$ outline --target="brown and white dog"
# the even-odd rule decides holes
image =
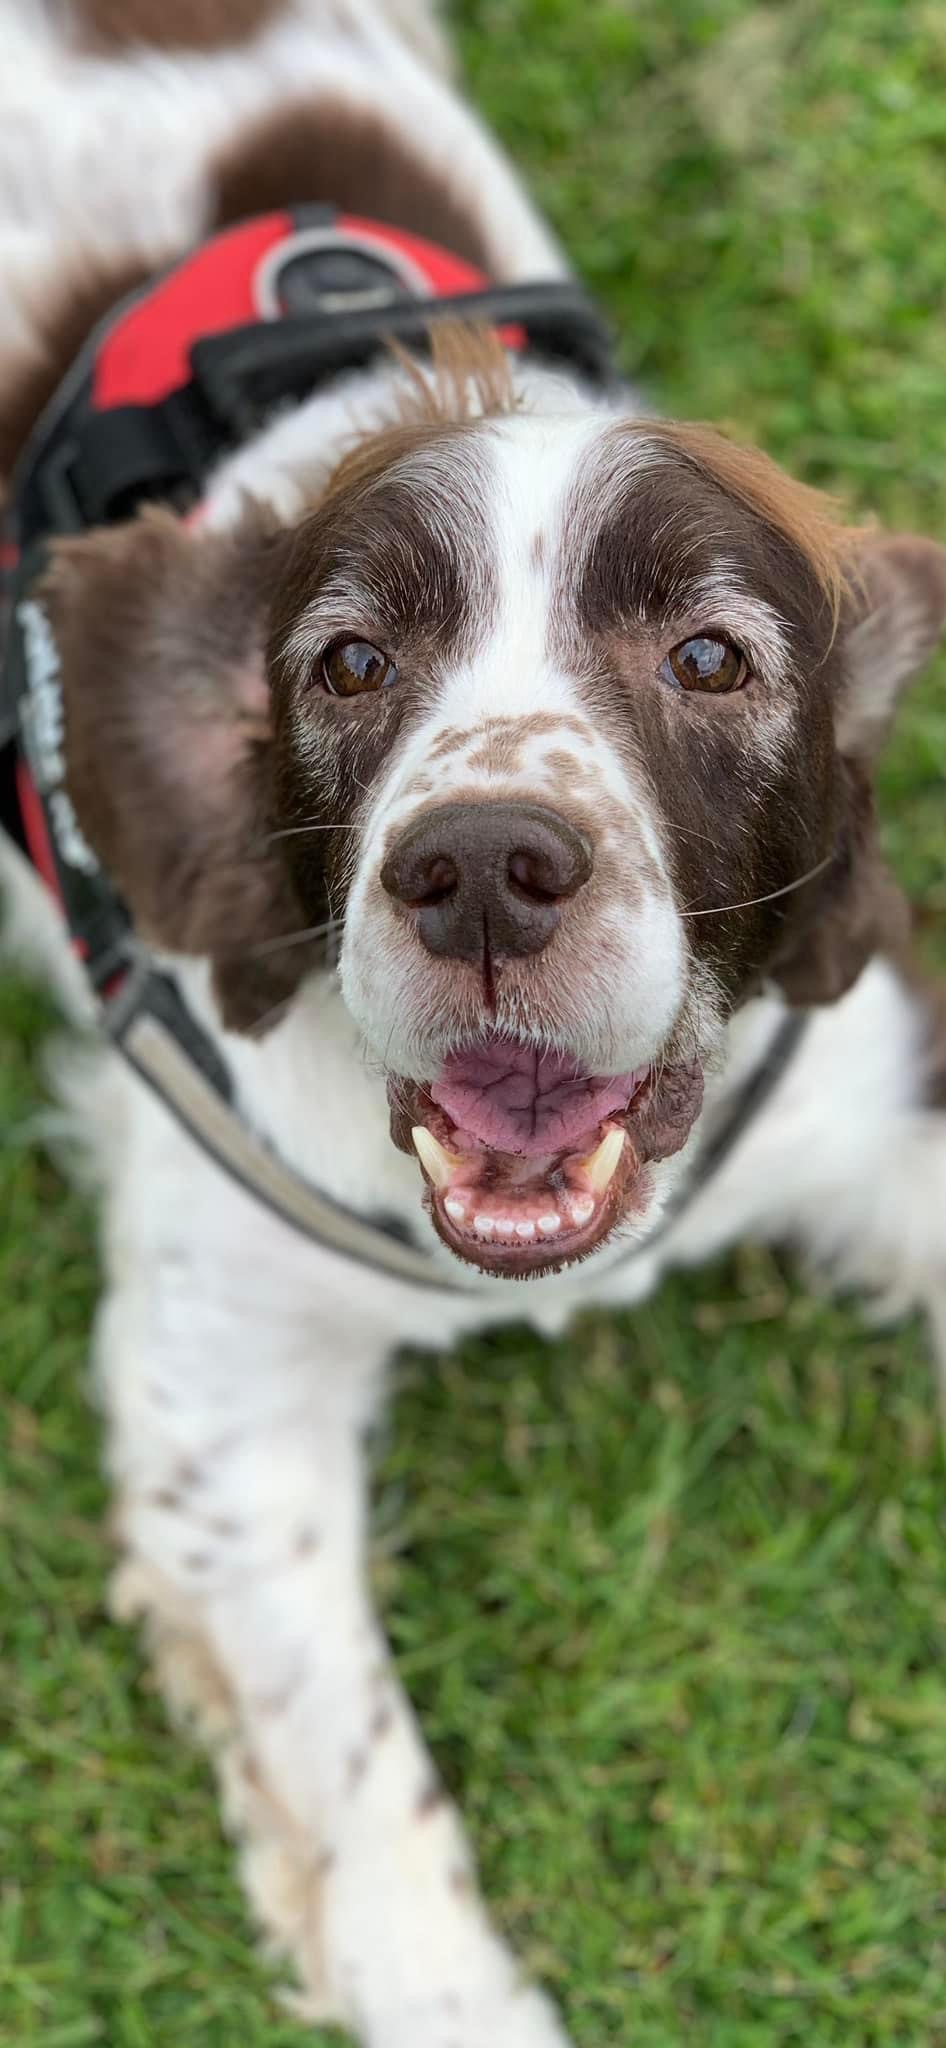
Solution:
[[[636,1300],[670,1263],[695,1260],[741,1234],[796,1242],[830,1275],[927,1311],[946,1349],[946,1102],[932,1000],[903,960],[903,911],[874,838],[870,773],[901,687],[931,650],[946,615],[946,553],[930,543],[847,530],[824,500],[706,430],[653,420],[471,335],[450,335],[427,367],[401,357],[339,380],[256,434],[212,476],[199,527],[155,511],[62,548],[44,594],[62,657],[69,787],[80,827],[232,1066],[247,1115],[293,1165],[357,1211],[386,1211],[469,1293],[427,1293],[306,1244],[221,1173],[110,1051],[78,1055],[62,1082],[103,1186],[107,1280],[97,1345],[123,1549],[116,1604],[145,1616],[168,1697],[197,1711],[214,1737],[252,1905],[300,1973],[308,2014],[340,2016],[370,2048],[551,2048],[565,2037],[543,1994],[525,1985],[478,1901],[458,1821],[433,1775],[365,1591],[363,1442],[395,1343],[437,1341],[513,1310],[554,1332],[580,1303]],[[421,0],[6,0],[0,11],[0,470],[4,475],[86,331],[123,292],[221,224],[275,205],[324,199],[437,240],[501,281],[561,277],[563,262],[499,153],[450,88],[437,28]],[[710,1185],[656,1240],[655,1227],[792,1004],[814,1012],[795,1060]],[[13,938],[43,961],[80,1019],[89,1003],[54,912],[25,864],[8,852]]]

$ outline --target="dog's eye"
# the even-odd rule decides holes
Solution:
[[[659,672],[663,679],[687,691],[701,691],[722,694],[736,690],[745,682],[748,671],[746,660],[740,649],[729,641],[713,636],[697,636],[680,643],[672,649],[661,665]]]
[[[385,652],[370,643],[350,639],[336,641],[326,649],[321,658],[321,675],[325,686],[332,695],[347,697],[388,687],[395,681],[397,673],[396,665]]]

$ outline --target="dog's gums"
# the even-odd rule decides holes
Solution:
[[[641,1068],[619,1076],[585,1075],[573,1059],[497,1036],[452,1053],[436,1079],[424,1088],[391,1078],[392,1138],[404,1150],[414,1149],[423,1172],[426,1204],[441,1240],[460,1258],[484,1271],[520,1279],[557,1270],[595,1251],[618,1226],[645,1212],[652,1194],[646,1163],[680,1149],[691,1131],[702,1101],[702,1076],[699,1067]]]

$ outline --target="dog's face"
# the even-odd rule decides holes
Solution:
[[[66,550],[48,595],[63,651],[71,784],[81,824],[155,940],[213,957],[225,1015],[238,1026],[263,1022],[308,962],[292,936],[331,919],[340,934],[341,989],[371,1058],[389,1075],[392,1140],[419,1155],[419,1179],[441,1238],[461,1258],[489,1272],[525,1276],[587,1256],[622,1225],[642,1236],[659,1213],[670,1160],[689,1144],[727,1016],[770,976],[804,1002],[838,996],[886,934],[890,899],[874,848],[867,768],[900,681],[925,658],[946,611],[946,553],[925,542],[870,542],[851,590],[842,586],[853,543],[814,495],[700,430],[573,415],[547,420],[513,417],[392,430],[358,452],[294,533],[201,538],[154,517]]]

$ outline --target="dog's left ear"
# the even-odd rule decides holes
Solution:
[[[836,730],[839,752],[850,758],[874,761],[888,736],[900,690],[924,666],[946,625],[946,549],[933,541],[913,536],[896,536],[867,541],[857,561],[841,630],[842,677],[836,712]]]
[[[873,954],[900,950],[909,933],[909,908],[882,857],[875,826],[872,769],[891,728],[899,693],[926,662],[946,624],[946,548],[912,535],[867,540],[857,561],[839,630],[840,676],[834,707],[835,738],[840,761],[840,832],[836,858],[802,925],[773,964],[771,974],[793,1006],[833,1003],[851,987]]]

